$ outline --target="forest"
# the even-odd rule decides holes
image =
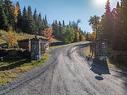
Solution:
[[[89,23],[92,27],[93,31],[95,31],[95,33],[94,33],[96,37],[94,38],[97,40],[106,40],[108,44],[108,52],[110,53],[110,57],[116,58],[114,59],[118,61],[116,62],[125,63],[127,62],[126,57],[127,51],[126,53],[127,49],[127,0],[121,0],[121,2],[117,2],[117,3],[116,7],[111,10],[110,5],[110,1],[108,0],[107,1],[105,8],[105,12],[101,17],[94,15],[96,16],[91,16],[89,22]],[[114,56],[111,56],[112,55]]]
[[[31,6],[25,7],[22,9],[21,10],[20,5],[18,1],[15,5],[11,0],[1,0],[0,5],[0,28],[1,30],[5,30],[7,33],[10,29],[13,33],[14,30],[16,33],[25,33],[29,34],[36,35],[44,36],[50,40],[53,38],[64,42],[67,43],[69,43],[81,41],[85,40],[85,34],[78,25],[80,22],[80,20],[77,20],[77,22],[71,21],[70,20],[69,24],[65,24],[64,20],[62,21],[60,21],[54,20],[53,23],[48,23],[47,17],[46,15],[42,17],[41,15],[42,14],[37,12],[37,10],[36,8],[33,12]]]
[[[101,17],[94,15],[96,16],[91,16],[89,22],[89,23],[92,27],[94,32],[95,30],[97,38],[98,39],[105,39],[107,40],[109,45],[108,46],[114,50],[127,50],[127,0],[121,0],[121,3],[117,2],[117,4],[116,8],[112,8],[114,9],[112,10],[111,11],[110,4],[109,0],[108,0],[105,8],[105,12]]]

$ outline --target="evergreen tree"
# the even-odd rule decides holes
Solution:
[[[32,11],[31,6],[28,6],[27,10],[28,14],[29,19],[31,16],[32,18]]]
[[[103,23],[102,27],[103,25],[103,39],[106,39],[108,42],[110,46],[112,42],[112,34],[113,36],[112,30],[112,26],[113,28],[112,23],[112,16],[110,8],[110,4],[109,0],[107,0],[106,9],[105,7],[106,10],[103,21],[102,21]]]
[[[34,12],[33,17],[36,22],[37,20],[37,10],[35,8]]]
[[[18,12],[17,19],[17,23],[16,28],[17,26],[18,30],[15,31],[19,32],[20,29],[21,32],[22,26],[22,16],[20,6],[19,2],[17,2],[16,6],[18,7],[18,11],[17,14]]]
[[[27,29],[27,33],[31,33],[30,34],[34,33],[35,28],[35,24],[33,19],[31,6],[28,6],[28,13],[27,22],[28,24]]]
[[[39,31],[40,31],[45,29],[45,25],[43,21],[42,20],[41,13],[39,13],[38,18],[38,27]]]
[[[57,20],[55,20],[52,25],[53,30],[53,34],[55,37],[55,38],[59,39],[59,31],[58,24]]]
[[[59,33],[58,31],[58,35],[61,39],[62,33],[62,25],[60,21],[59,21],[58,25],[58,29]]]
[[[4,10],[8,20],[9,25],[13,28],[15,25],[15,17],[14,13],[15,7],[13,6],[11,1],[9,0],[4,0],[3,4]]]
[[[0,29],[2,29],[7,30],[7,26],[8,22],[7,17],[5,14],[3,7],[0,5]]]
[[[30,6],[29,5],[27,11],[25,7],[24,6],[23,13],[23,17],[22,21],[23,19],[22,24],[22,30],[27,33],[31,34],[34,33],[35,28],[35,24],[33,18],[32,11]]]
[[[46,15],[43,20],[44,26],[44,28],[48,28],[48,24],[47,17]]]
[[[26,7],[24,7],[23,12],[22,21],[21,28],[22,26],[22,31],[27,33],[28,32],[27,29],[28,24],[27,19],[27,15],[28,17]]]
[[[38,17],[36,9],[35,10],[33,16],[34,21],[35,25],[35,30],[33,31],[38,32],[39,30],[38,24],[39,26],[38,21]]]
[[[63,20],[62,26],[65,27],[65,21]]]

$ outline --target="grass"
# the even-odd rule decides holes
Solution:
[[[17,40],[30,39],[34,38],[35,36],[36,35],[32,35],[24,33],[20,32],[22,33],[17,33],[13,31],[13,32],[15,35]],[[0,44],[6,43],[6,36],[8,32],[1,30],[0,31]],[[37,36],[40,38],[46,38],[42,36],[41,36]],[[54,38],[54,40],[55,40],[55,39]]]
[[[37,60],[39,61],[34,61],[27,63],[25,63],[21,65],[20,66],[13,69],[2,71],[0,71],[0,85],[4,85],[10,82],[15,79],[18,75],[24,73],[33,69],[34,68],[44,64],[44,61],[45,63],[48,58],[48,54],[44,54],[42,58],[43,59]],[[1,67],[3,64],[4,63],[0,63]],[[9,66],[9,63],[8,64]]]
[[[35,35],[27,34],[28,33],[24,33],[20,32],[22,33],[17,33],[13,31],[13,32],[15,35],[17,40],[30,39],[35,38]],[[6,37],[6,36],[8,32],[1,30],[0,31],[0,44],[6,43],[6,39],[5,41]],[[52,38],[52,42],[57,42],[59,40],[53,39]],[[37,37],[40,38],[44,38],[46,37],[40,36]]]
[[[63,47],[66,45],[60,45],[58,46],[52,46],[51,45],[50,50]]]
[[[6,43],[7,42],[0,37],[0,44]]]

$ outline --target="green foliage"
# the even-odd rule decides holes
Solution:
[[[43,23],[42,21],[43,25],[43,27],[46,28],[48,28],[48,23],[46,15],[43,19]]]
[[[37,27],[38,31],[44,30],[45,29],[44,25],[45,26],[40,13],[39,13],[37,21]],[[39,32],[39,34],[40,34],[40,33]]]
[[[100,17],[99,17],[95,15],[95,16],[92,17],[91,15],[89,22],[89,25],[92,25],[93,32],[94,30],[96,32],[98,28]]]
[[[35,25],[35,31],[38,31],[38,19],[37,10],[35,9],[33,16],[34,21]]]
[[[106,11],[104,15],[102,20],[103,34],[103,39],[107,39],[107,40],[110,46],[111,43],[112,45],[112,29],[113,25],[112,22],[113,24],[112,19],[112,14],[110,8],[110,4],[109,0],[108,0],[106,5],[106,9],[105,7]]]
[[[34,32],[35,25],[34,20],[32,15],[32,11],[30,6],[28,6],[28,13],[27,22],[28,28],[26,25],[27,29],[27,31],[30,35],[31,34]]]
[[[28,27],[27,23],[28,25],[27,20],[27,12],[25,7],[24,6],[22,19],[22,25],[21,23],[22,26],[21,27],[23,32],[27,32],[27,25]]]
[[[32,34],[34,32],[35,26],[34,20],[32,15],[32,11],[30,6],[28,6],[27,12],[25,7],[24,9],[23,12],[23,19],[22,26],[23,24],[22,28],[22,32],[23,31],[27,33]]]
[[[7,17],[2,6],[0,6],[0,29],[6,29],[8,23],[7,18]]]
[[[43,29],[48,28],[48,23],[46,15],[44,18],[42,18],[40,13],[38,14],[35,8],[35,12],[33,14],[32,11],[31,6],[28,6],[28,8],[24,7],[23,12],[20,8],[20,5],[18,1],[16,4],[17,5],[13,5],[11,0],[1,0],[0,5],[1,6],[0,11],[0,29],[3,29],[8,30],[9,27],[12,27],[14,31],[15,30],[17,32],[23,31],[23,32],[31,34],[39,34],[37,35],[41,34],[42,30],[45,30]]]
[[[98,39],[99,32],[101,31],[100,28],[100,17],[99,17],[95,15],[95,16],[92,17],[91,15],[89,22],[89,25],[91,25],[94,32],[96,32],[95,38],[96,37],[95,39]],[[90,37],[89,39],[91,39]],[[88,37],[87,36],[87,38],[88,38]]]
[[[20,7],[19,3],[17,1],[17,5],[19,9],[18,12],[17,18],[16,29],[17,32],[20,32],[22,28],[22,22],[23,20]]]
[[[7,17],[9,26],[10,26],[14,28],[15,26],[15,19],[14,10],[15,10],[14,6],[13,6],[11,1],[9,0],[4,0],[3,2],[3,6],[5,13]]]
[[[80,36],[78,32],[75,32],[75,36],[74,41],[77,42],[79,41],[79,36]]]
[[[9,30],[9,27],[12,27],[13,30],[19,33],[21,31],[25,33],[37,35],[44,35],[44,33],[45,29],[50,28],[48,23],[47,18],[46,16],[42,17],[40,13],[38,15],[36,8],[33,14],[31,6],[28,6],[28,8],[24,7],[22,11],[20,8],[20,5],[18,1],[16,4],[17,5],[13,5],[11,0],[2,0],[0,10],[0,29],[1,29]],[[70,22],[69,25],[65,25],[65,23],[63,20],[62,22],[58,21],[54,21],[52,24],[53,36],[59,40],[63,41],[67,43],[74,42],[82,41],[85,35],[84,35],[82,31],[78,26],[78,25],[80,22],[80,20],[77,20],[77,22]],[[68,40],[70,36],[70,41],[68,41]]]
[[[74,29],[70,27],[66,27],[65,29],[63,41],[68,44],[74,42],[75,34],[74,33]]]
[[[53,34],[55,38],[65,42],[65,43],[69,43],[82,41],[86,38],[84,37],[85,35],[84,36],[83,32],[78,26],[79,21],[75,22],[77,23],[73,22],[69,22],[69,25],[65,25],[65,23],[63,20],[62,23],[59,21],[55,20],[52,25],[53,33]],[[70,40],[69,38],[70,36]],[[71,41],[68,41],[69,40]]]

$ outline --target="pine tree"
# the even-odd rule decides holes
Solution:
[[[103,39],[106,39],[108,42],[110,46],[112,42],[112,34],[113,36],[112,30],[112,26],[113,28],[112,23],[112,16],[110,8],[110,4],[109,0],[107,0],[106,9],[105,7],[106,11],[104,17],[102,23],[103,21],[103,26],[102,24],[103,28]]]
[[[28,13],[28,17],[32,17],[32,11],[31,6],[28,6],[27,11]]]
[[[17,14],[17,19],[16,28],[19,28],[17,29],[16,30],[18,33],[20,29],[21,32],[22,26],[22,16],[20,6],[19,2],[17,2],[16,5],[18,9]]]
[[[44,29],[45,26],[43,21],[42,20],[41,13],[39,13],[38,18],[38,27],[39,31],[45,30]]]
[[[44,21],[44,27],[47,28],[48,28],[48,24],[47,17],[45,14]]]
[[[8,20],[9,26],[11,26],[13,28],[15,25],[15,17],[14,13],[15,7],[13,6],[11,1],[9,0],[4,0],[3,4],[4,10]]]
[[[53,35],[56,37],[54,38],[60,39],[59,34],[59,24],[57,20],[55,20],[52,25],[53,33]]]
[[[37,10],[35,9],[33,16],[34,21],[35,25],[35,31],[34,29],[35,33],[39,31],[39,26],[38,28],[39,23],[38,25],[38,19]]]
[[[7,16],[6,16],[3,8],[0,4],[0,29],[2,29],[7,30],[8,20],[7,21]]]
[[[65,27],[65,21],[63,20],[62,26]]]
[[[58,26],[59,30],[59,35],[58,33],[59,37],[62,31],[62,25],[60,21],[59,20]]]
[[[27,33],[28,32],[27,29],[28,24],[27,19],[27,15],[28,17],[26,7],[24,7],[23,10],[22,23],[21,22],[22,31]]]
[[[22,24],[22,30],[27,33],[31,34],[34,33],[35,27],[35,23],[33,18],[32,11],[30,6],[29,5],[27,11],[25,7],[24,6],[23,13],[22,21],[23,19]]]
[[[38,15],[37,14],[37,10],[35,9],[34,11],[33,18],[35,22],[36,23],[37,23]]]
[[[31,33],[30,34],[34,32],[35,28],[35,24],[33,19],[31,6],[28,6],[28,11],[27,9],[28,14],[27,21],[28,24],[27,29],[27,33]]]

